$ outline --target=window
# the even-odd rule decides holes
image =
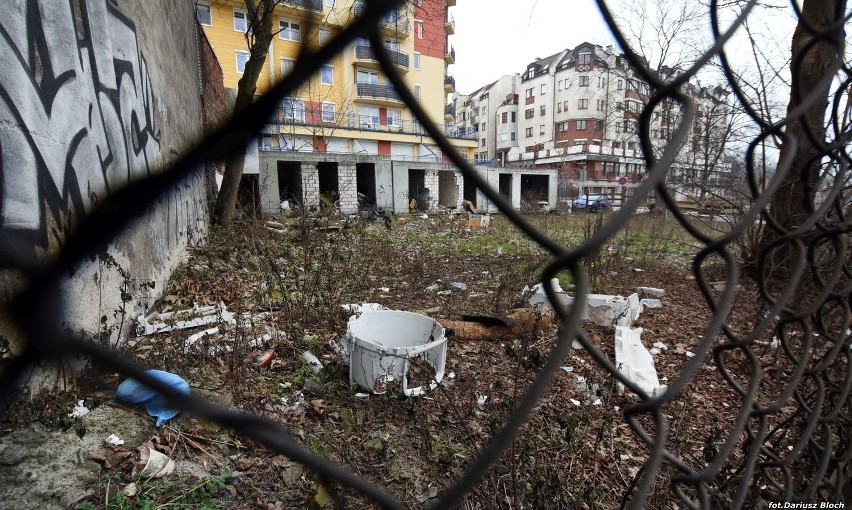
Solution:
[[[485,147],[486,145],[486,140],[487,139],[483,138],[481,139],[480,140],[480,147]]]
[[[359,69],[357,71],[357,83],[361,83],[378,84],[378,73],[376,72]]]
[[[578,102],[578,109],[584,110],[582,109],[588,109],[588,99],[579,99]]]
[[[421,54],[417,52],[416,51],[413,55],[413,66],[415,70],[420,70],[420,62]]]
[[[540,108],[540,116],[542,116],[546,115],[546,105],[541,105]]]
[[[371,128],[379,124],[379,108],[370,106],[359,106],[359,120],[362,126],[362,127],[366,127]]]
[[[250,57],[250,52],[237,50],[236,53],[236,69],[238,73],[242,73],[245,71],[245,67]]]
[[[209,4],[200,3],[196,3],[196,13],[197,19],[200,24],[208,26],[212,26],[212,20],[211,9]]]
[[[629,101],[626,101],[627,111],[635,113],[638,111],[638,106],[636,102],[627,100]]]
[[[511,141],[515,141],[516,139],[516,134],[515,132],[511,132],[510,135],[510,139]]]
[[[589,85],[589,76],[585,75],[581,75],[580,77],[579,75],[579,86],[582,87],[588,87]]]
[[[279,19],[279,39],[297,42],[301,41],[301,30],[299,22],[291,20]]]
[[[335,5],[335,0],[326,0],[326,5],[329,7],[334,7]]]
[[[423,5],[423,0],[417,0],[417,5],[418,7],[422,7]]]
[[[284,98],[284,116],[285,120],[297,123],[304,123],[305,119],[305,115],[304,100],[293,98]]]
[[[525,152],[530,153],[535,151],[535,146],[529,146],[525,147]]]
[[[414,95],[416,100],[419,101],[421,100],[421,86],[419,85],[414,85]]]
[[[484,121],[481,125],[480,130],[484,132],[486,129],[486,124]]]
[[[628,90],[631,91],[638,92],[638,88],[636,80],[628,80]]]
[[[387,120],[387,125],[391,127],[399,127],[402,125],[401,120],[401,109],[388,109],[387,112],[388,117]]]
[[[600,100],[600,99],[596,101],[596,107],[597,111],[604,111],[604,107],[605,103],[604,100]]]
[[[505,123],[504,124],[508,122],[508,112],[503,112],[501,118],[501,123]]]
[[[581,131],[582,131],[586,130],[586,120],[577,120],[576,123],[576,130]]]
[[[622,125],[620,122],[616,122],[615,125],[615,130],[617,134],[621,133],[622,129]]]
[[[525,119],[530,119],[534,117],[534,109],[532,108],[525,110]]]
[[[423,21],[415,21],[415,25],[416,37],[419,39],[423,39],[424,33],[424,25]]]
[[[618,80],[617,83],[617,90],[620,91],[623,89],[623,85],[622,80]]]
[[[533,97],[533,88],[527,88],[525,92],[525,98],[529,98]]]
[[[595,120],[594,129],[596,131],[602,131],[602,121],[599,120]]]
[[[540,135],[544,135],[545,133],[545,125],[543,124],[540,125],[539,133]]]
[[[247,21],[247,15],[245,11],[237,9],[234,9],[233,14],[233,18],[234,30],[236,31],[245,33],[249,31],[249,27]]]
[[[591,53],[580,53],[579,56],[579,64],[582,65],[589,65],[591,62]]]
[[[567,100],[565,101],[564,102],[563,107],[564,111],[566,111],[567,113],[569,106],[569,101]]]
[[[525,135],[528,139],[529,138],[533,136],[533,129],[532,127],[528,127],[525,131]]]
[[[540,88],[540,92],[542,95],[546,94],[547,89],[546,84],[541,84]]]
[[[318,32],[318,38],[320,46],[327,44],[327,42],[331,40],[333,34],[331,30],[327,28],[320,28]]]
[[[558,83],[558,89],[559,91],[563,90],[563,80],[559,80]]]
[[[511,112],[511,122],[517,122],[517,119],[516,112]]]
[[[322,102],[322,122],[335,122],[336,117],[335,112],[335,103],[331,102]]]
[[[487,105],[483,105],[480,109],[480,114],[485,115],[487,112]]]
[[[568,123],[566,122],[561,122],[557,124],[557,128],[559,132],[567,132],[568,128]]]
[[[290,59],[285,58],[281,58],[281,73],[282,77],[287,76],[291,72],[295,65],[295,61]]]
[[[563,110],[563,106],[562,102],[558,102],[560,103],[557,103],[557,113],[561,113]]]
[[[323,65],[320,70],[321,84],[326,85],[334,85],[334,70],[333,66],[327,65]]]

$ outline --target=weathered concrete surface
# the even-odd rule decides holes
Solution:
[[[666,387],[660,384],[651,353],[645,348],[641,341],[642,328],[633,329],[625,326],[616,326],[615,341],[615,367],[629,380],[641,388],[644,392],[653,397],[662,393]]]
[[[0,161],[0,229],[7,247],[3,253],[31,265],[56,253],[79,221],[116,189],[160,171],[175,161],[201,134],[202,116],[193,3],[158,0],[129,4],[100,0],[33,0],[6,4],[0,25],[8,37],[0,39]],[[61,320],[69,329],[97,336],[102,333],[116,337],[120,320],[150,306],[185,253],[187,245],[202,242],[207,233],[204,171],[199,168],[161,197],[152,197],[151,207],[109,245],[108,255],[85,260],[60,286],[66,298]],[[0,284],[12,296],[21,285],[7,272]],[[0,334],[9,336],[12,330],[0,325]]]

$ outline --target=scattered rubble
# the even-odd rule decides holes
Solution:
[[[635,384],[647,394],[652,397],[659,395],[665,390],[665,386],[660,385],[656,370],[651,353],[645,348],[641,341],[642,328],[633,329],[625,326],[616,326],[615,343],[615,354],[616,368],[628,379]],[[619,385],[623,389],[623,385]]]
[[[218,306],[195,306],[189,309],[172,312],[154,313],[148,316],[140,315],[137,319],[136,331],[138,336],[145,336],[175,330],[188,329],[221,322],[230,323],[236,322],[233,314],[227,311],[224,303],[220,302]]]

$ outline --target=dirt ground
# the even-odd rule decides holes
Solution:
[[[457,319],[466,314],[501,316],[526,305],[521,291],[538,280],[550,257],[499,216],[489,229],[467,229],[463,217],[401,217],[389,223],[318,221],[302,218],[287,219],[281,231],[249,222],[227,233],[214,231],[209,242],[178,269],[156,311],[165,312],[221,303],[241,319],[237,325],[220,324],[220,332],[188,345],[187,339],[200,328],[131,337],[121,350],[143,366],[180,374],[196,392],[225,406],[264,416],[282,425],[304,446],[381,487],[410,508],[427,508],[456,481],[512,413],[557,340],[557,327],[538,324],[513,337],[464,341],[449,337],[445,378],[436,389],[421,397],[403,398],[393,392],[365,397],[364,390],[350,385],[347,362],[338,349],[350,314],[342,304],[368,302],[438,318]],[[463,508],[617,508],[640,474],[650,450],[625,420],[624,410],[639,402],[638,397],[620,391],[614,379],[584,350],[573,350],[516,439],[465,497]],[[217,508],[300,508],[333,506],[329,492],[339,492],[350,508],[375,508],[365,497],[341,486],[325,486],[313,472],[237,433],[183,414],[159,430],[150,419],[148,445],[198,469],[162,478],[141,480],[132,470],[138,452],[131,446],[113,446],[85,460],[99,467],[98,479],[72,508],[158,508],[162,505]],[[628,296],[640,286],[664,288],[661,309],[646,308],[633,326],[643,328],[642,341],[648,347],[659,341],[667,347],[653,357],[662,385],[674,380],[689,361],[713,315],[689,266],[696,249],[684,232],[658,216],[637,217],[607,247],[586,261],[595,292]],[[707,355],[690,384],[663,411],[668,420],[667,449],[697,471],[715,460],[742,405],[742,396],[721,376],[717,363],[723,363],[743,385],[753,364],[744,351],[730,350],[718,361]],[[77,421],[66,416],[78,399],[95,406],[112,406],[145,417],[144,408],[119,403],[112,393],[122,378],[108,367],[93,365],[67,389],[20,399],[2,419],[2,434],[8,435],[34,421],[53,431],[75,430]],[[600,227],[604,215],[536,216],[531,220],[566,246],[576,246]],[[771,345],[772,336],[759,338],[753,348],[762,369],[761,398],[768,402],[779,394],[790,363]],[[725,321],[733,331],[750,332],[767,308],[753,282],[741,277],[735,307]],[[712,483],[714,504],[724,507],[737,487],[744,434]],[[656,478],[647,505],[656,508],[681,508],[670,484],[677,471],[668,463]],[[582,330],[611,360],[614,356],[614,328],[586,324]],[[724,266],[710,259],[702,268],[710,282],[724,281]],[[301,356],[310,350],[324,366],[315,374]],[[656,429],[649,413],[636,418],[653,435]],[[773,488],[763,486],[752,502],[773,497]],[[132,482],[142,488],[133,496],[118,492]],[[261,368],[255,364],[271,351],[275,359]],[[570,289],[570,275],[560,274],[563,289]],[[793,438],[777,441],[778,449],[793,443]]]

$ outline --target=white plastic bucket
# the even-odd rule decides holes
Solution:
[[[447,341],[444,328],[434,319],[412,312],[392,310],[368,311],[349,318],[347,332],[350,357],[350,379],[364,389],[373,393],[383,393],[390,382],[399,384],[400,392],[409,397],[421,395],[437,386],[443,379],[446,359]],[[409,370],[412,362],[419,358],[423,359],[434,372],[428,383],[409,388]]]

